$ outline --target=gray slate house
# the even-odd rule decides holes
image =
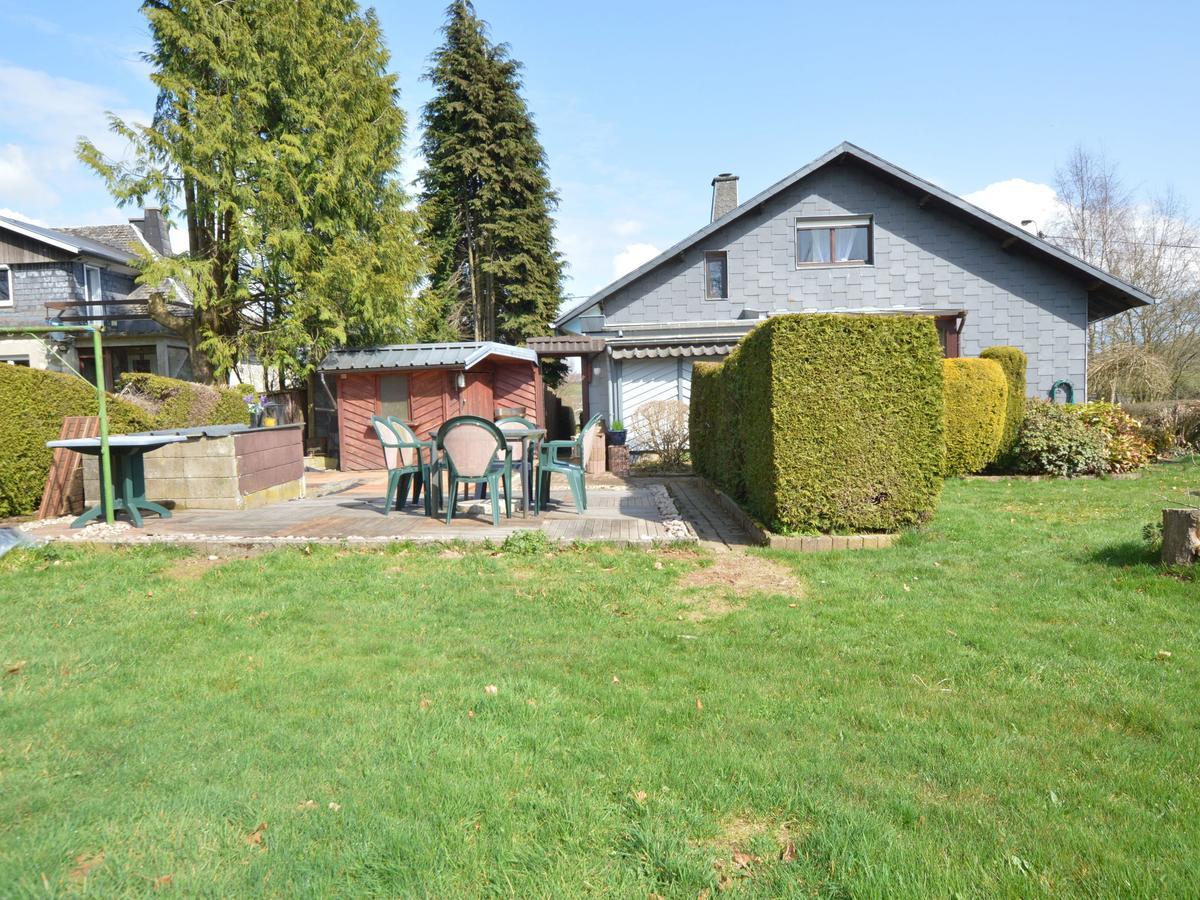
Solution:
[[[991,345],[1014,345],[1028,353],[1028,394],[1046,396],[1059,381],[1070,382],[1077,399],[1086,397],[1088,324],[1154,301],[1149,295],[954,195],[850,143],[843,143],[745,202],[737,202],[737,177],[725,174],[714,177],[711,222],[650,261],[563,312],[554,323],[559,336],[529,343],[583,356],[586,410],[626,424],[633,449],[638,449],[638,409],[648,401],[671,398],[689,401],[692,360],[720,361],[755,323],[774,314],[811,312],[917,314],[935,316],[947,356],[974,356]]]
[[[152,290],[165,291],[171,311],[186,315],[192,307],[185,290],[172,282],[154,288],[136,283],[139,255],[145,253],[165,255],[170,253],[169,228],[159,209],[145,209],[143,216],[119,224],[51,229],[0,216],[0,326],[95,323],[104,325],[104,366],[109,386],[122,372],[137,371],[189,378],[191,374],[186,342],[150,319],[146,307]],[[46,337],[0,335],[0,363],[64,371],[75,369],[89,378],[94,378],[95,366],[90,339],[85,336],[63,342]]]

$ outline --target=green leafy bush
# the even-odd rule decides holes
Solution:
[[[1106,436],[1101,429],[1090,426],[1068,407],[1041,400],[1031,400],[1027,402],[1026,412],[1015,449],[1015,464],[1017,471],[1025,474],[1067,476],[1102,474],[1106,471],[1108,449]]]
[[[985,349],[979,357],[992,360],[1000,364],[1008,382],[1008,394],[1004,430],[996,458],[1001,467],[1011,465],[1018,434],[1026,411],[1027,377],[1027,355],[1018,348],[1009,346],[998,346]]]
[[[942,353],[932,321],[919,316],[807,315],[776,316],[752,330],[720,368],[697,366],[693,375],[691,426],[693,466],[736,498],[769,527],[780,532],[846,532],[893,531],[926,520],[936,506],[944,460]]]
[[[1008,385],[1003,368],[995,360],[975,358],[943,359],[944,376],[946,464],[945,473],[948,477],[979,472],[996,459],[1004,431],[1008,393]]]
[[[250,413],[239,389],[216,387],[145,373],[125,373],[118,380],[117,386],[122,396],[152,413],[159,429],[184,428],[220,424],[250,424]]]
[[[60,437],[64,416],[97,416],[96,394],[94,387],[75,376],[16,366],[0,365],[0,516],[26,515],[38,509],[54,452],[44,444]],[[111,433],[128,433],[154,429],[154,421],[150,414],[134,405],[111,395],[106,405]]]
[[[1105,471],[1109,473],[1121,473],[1133,471],[1147,466],[1152,458],[1152,447],[1142,432],[1142,425],[1117,404],[1101,401],[1097,401],[1068,407],[1089,427],[1098,430],[1106,437],[1106,454]]]

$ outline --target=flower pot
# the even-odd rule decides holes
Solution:
[[[608,443],[612,446],[624,446],[626,442],[627,433],[624,429],[619,431],[608,431],[607,434]]]

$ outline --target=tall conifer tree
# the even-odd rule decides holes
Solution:
[[[427,294],[444,312],[449,331],[457,336],[518,343],[530,336],[547,333],[561,301],[562,261],[554,243],[552,214],[558,199],[549,182],[545,153],[521,91],[520,63],[512,59],[506,45],[493,43],[469,0],[456,0],[448,7],[443,43],[436,51],[427,77],[434,87],[434,95],[424,108],[422,149],[426,165],[421,174],[421,240],[431,274]]]
[[[119,203],[141,203],[147,198],[182,210],[189,237],[188,253],[144,265],[143,280],[155,285],[168,276],[189,287],[197,306],[194,317],[175,317],[160,303],[151,306],[155,318],[189,338],[196,374],[218,380],[248,352],[285,371],[303,376],[333,345],[413,336],[424,317],[415,289],[420,270],[413,218],[397,178],[405,121],[375,13],[360,11],[355,0],[239,0],[219,3],[184,0],[146,0],[141,8],[149,23],[154,48],[147,56],[159,94],[155,117],[148,127],[111,118],[113,130],[131,140],[133,162],[109,162],[88,140],[80,141],[79,156],[103,176]]]

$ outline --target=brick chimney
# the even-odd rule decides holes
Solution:
[[[711,184],[713,189],[712,198],[711,221],[714,221],[734,209],[738,204],[738,177],[730,173],[722,173],[713,178]]]
[[[169,226],[160,208],[145,208],[141,218],[130,218],[129,222],[138,229],[146,241],[155,251],[164,256],[172,255],[169,233]]]

